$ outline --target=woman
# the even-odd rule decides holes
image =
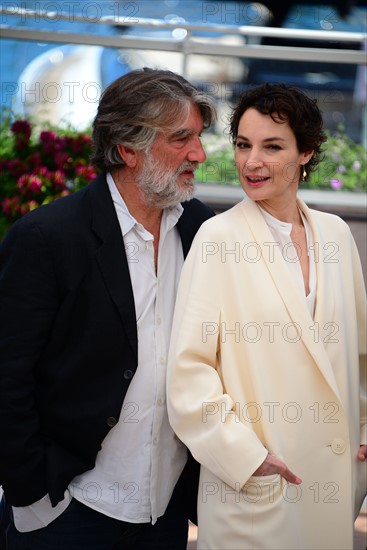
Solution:
[[[344,549],[353,548],[353,522],[360,509],[366,484],[366,393],[360,387],[366,380],[360,369],[365,358],[366,318],[366,297],[359,257],[348,226],[337,216],[311,210],[297,196],[299,182],[316,169],[325,137],[322,128],[322,116],[315,102],[297,89],[284,85],[266,84],[246,91],[231,115],[230,132],[235,148],[235,162],[246,198],[228,211],[204,223],[197,236],[184,266],[178,294],[169,360],[168,391],[170,421],[178,436],[201,464],[198,544],[199,549]]]

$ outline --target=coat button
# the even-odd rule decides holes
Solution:
[[[128,369],[123,372],[123,377],[127,380],[131,379],[133,375],[133,371],[129,369]]]
[[[107,425],[112,428],[113,427],[117,424],[117,420],[116,418],[111,416],[107,418]]]
[[[332,442],[331,447],[332,451],[336,454],[343,454],[346,448],[346,445],[344,440],[340,438],[335,438]]]

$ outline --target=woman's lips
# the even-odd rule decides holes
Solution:
[[[246,178],[248,185],[254,187],[259,186],[263,184],[271,178],[264,176],[258,176],[252,175],[254,176],[247,175]]]

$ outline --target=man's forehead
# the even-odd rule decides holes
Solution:
[[[178,137],[183,137],[187,135],[192,135],[198,132],[200,133],[203,128],[203,118],[201,113],[198,107],[194,105],[191,105],[190,111],[183,117],[175,125],[167,129],[166,134],[167,136]]]

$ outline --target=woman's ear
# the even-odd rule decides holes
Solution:
[[[301,160],[301,165],[306,165],[312,157],[314,153],[314,150],[310,150],[312,151],[302,153]]]
[[[137,157],[136,152],[134,149],[118,144],[117,147],[119,153],[126,166],[133,168],[136,166],[137,161]]]

